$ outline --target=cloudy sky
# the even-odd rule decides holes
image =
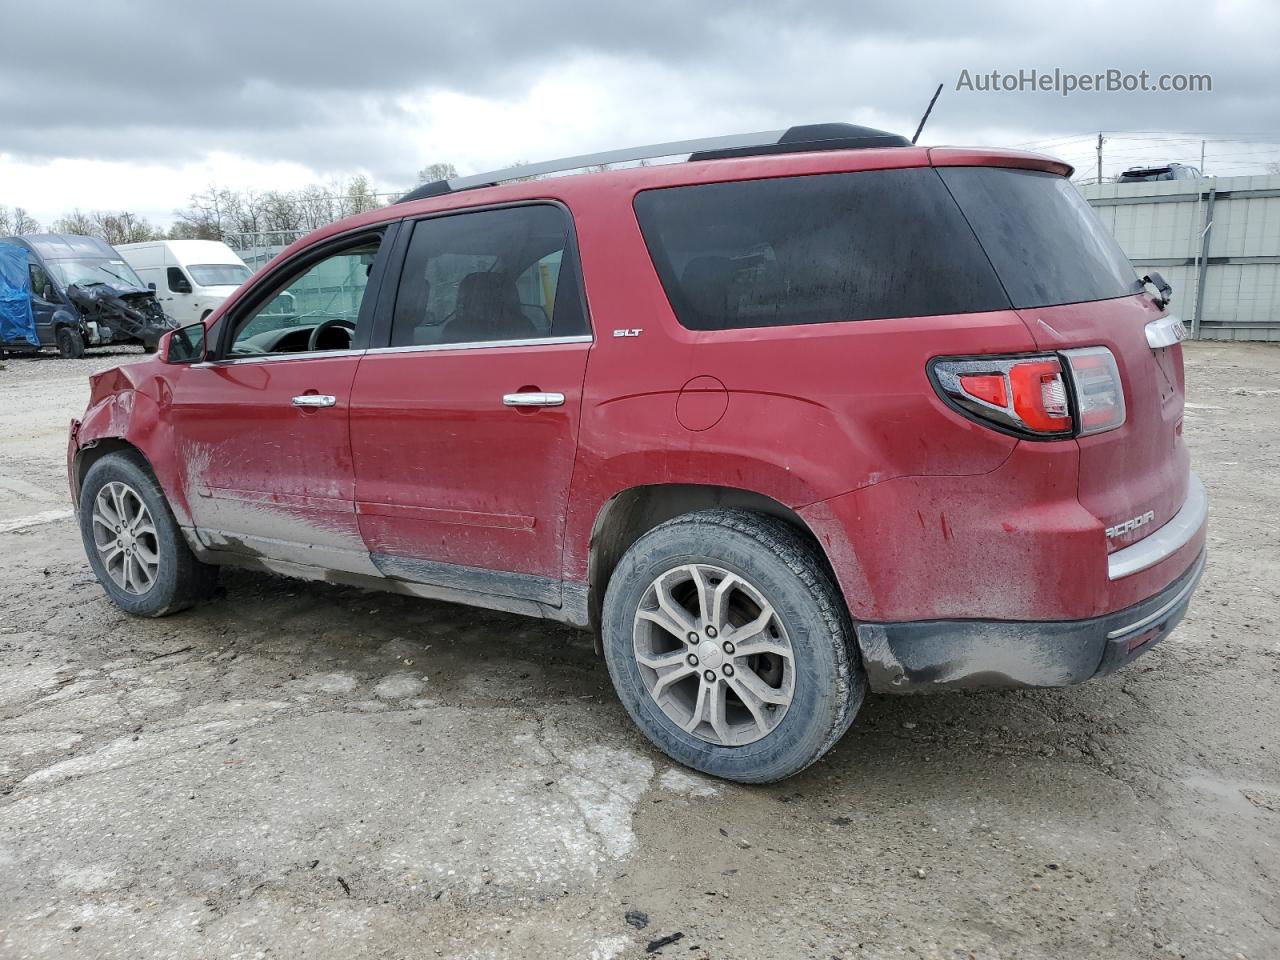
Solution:
[[[627,145],[844,119],[910,134],[936,84],[946,85],[922,142],[1037,146],[1092,170],[1095,132],[1107,130],[1106,173],[1141,162],[1199,156],[1201,138],[1208,138],[1208,173],[1261,172],[1280,158],[1280,4],[1272,0],[1169,0],[1141,6],[1099,2],[1044,5],[1025,0],[812,2],[728,0],[647,0],[641,3],[487,0],[444,4],[409,0],[227,0],[190,6],[166,0],[80,2],[60,21],[49,6],[0,0],[6,40],[0,62],[0,205],[23,206],[45,223],[69,209],[128,209],[165,224],[190,193],[209,185],[276,190],[364,172],[385,190],[412,184],[415,171],[432,161],[452,161],[461,173]],[[984,92],[955,89],[962,74],[1033,70],[1209,73],[1212,93],[1121,93]]]

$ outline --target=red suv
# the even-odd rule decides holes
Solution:
[[[110,597],[126,611],[154,617],[190,606],[209,590],[220,564],[363,586],[550,618],[593,629],[621,701],[642,732],[680,763],[747,783],[779,780],[815,762],[847,729],[866,693],[1067,685],[1108,673],[1150,648],[1181,619],[1204,566],[1206,498],[1183,443],[1182,323],[1167,312],[1168,285],[1150,292],[1068,179],[1072,168],[1042,156],[991,149],[924,148],[866,128],[824,125],[588,157],[427,185],[395,204],[324,228],[296,243],[239,289],[208,321],[169,334],[156,358],[94,376],[88,412],[70,428],[69,474],[89,561]],[[689,160],[538,180],[529,175],[679,152]]]

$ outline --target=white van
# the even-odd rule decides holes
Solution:
[[[220,304],[251,275],[251,271],[230,247],[219,241],[201,240],[162,240],[130,244],[116,245],[116,249],[146,284],[155,291],[165,313],[184,325],[201,320]]]

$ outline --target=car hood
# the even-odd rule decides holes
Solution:
[[[91,293],[98,291],[113,294],[119,297],[134,296],[140,294],[154,296],[155,292],[149,288],[141,287],[126,283],[94,282],[96,283],[78,283],[69,285]]]

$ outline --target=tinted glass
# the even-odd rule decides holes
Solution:
[[[944,168],[940,172],[978,236],[1015,307],[1033,307],[1109,299],[1135,293],[1141,289],[1135,273],[1122,250],[1073,185],[1063,177],[1043,172],[985,167]]]
[[[276,288],[262,306],[238,319],[230,354],[238,357],[262,354],[349,349],[354,341],[354,335],[372,269],[380,244],[380,239],[365,239],[331,255],[297,272]]]
[[[559,206],[533,205],[505,209],[465,213],[419,221],[415,226],[405,260],[396,301],[392,337],[393,346],[429,345],[516,340],[583,335],[588,332],[578,284],[568,216]]]
[[[923,168],[734,182],[643,191],[634,203],[642,231],[676,316],[686,328],[704,330],[960,313],[1008,308],[1009,304],[988,261],[956,205],[933,169]]]
[[[42,266],[29,260],[29,273],[31,290],[34,295],[44,300],[51,301],[55,299],[56,295],[49,277]]]
[[[170,291],[180,293],[188,293],[192,292],[191,286],[186,277],[178,267],[169,267],[167,270],[167,283]]]

